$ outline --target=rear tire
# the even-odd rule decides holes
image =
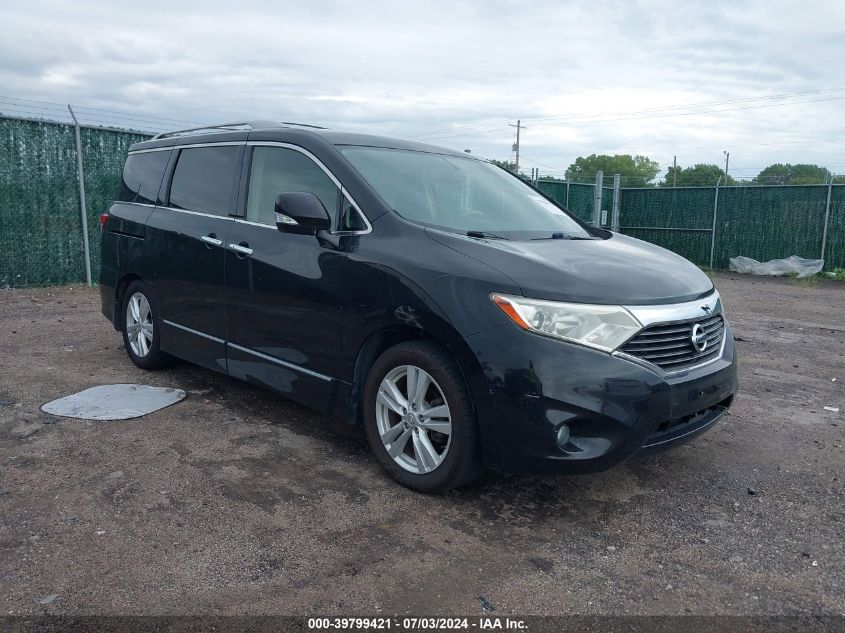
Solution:
[[[462,375],[453,358],[443,347],[428,341],[414,341],[399,344],[385,351],[375,362],[369,373],[364,390],[364,424],[368,442],[378,462],[393,479],[408,488],[427,493],[440,493],[471,482],[481,472],[478,428],[469,392]]]
[[[120,321],[124,344],[127,354],[134,364],[143,369],[152,370],[162,368],[173,364],[174,358],[160,350],[160,322],[158,318],[158,306],[148,286],[140,280],[134,280],[127,288],[123,297]]]

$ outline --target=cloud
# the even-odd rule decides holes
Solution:
[[[834,0],[814,2],[642,2],[464,1],[412,3],[392,2],[226,2],[211,0],[202,3],[146,2],[75,3],[34,1],[0,10],[5,35],[0,42],[0,109],[24,112],[26,101],[10,107],[10,96],[188,121],[207,122],[248,118],[275,118],[414,137],[496,158],[509,158],[513,132],[506,122],[520,118],[529,126],[523,138],[523,167],[562,172],[577,155],[595,153],[646,153],[666,167],[676,154],[681,164],[722,161],[722,148],[731,151],[737,176],[752,176],[770,162],[819,162],[845,172],[837,141],[845,131],[842,108],[844,92],[790,98],[796,105],[767,107],[780,101],[759,101],[705,108],[694,116],[687,111],[644,112],[674,106],[843,88],[841,64],[845,4]],[[86,112],[108,124],[122,123],[116,114]],[[151,124],[136,117],[135,125]]]

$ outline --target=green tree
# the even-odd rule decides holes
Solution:
[[[510,161],[503,161],[494,159],[490,159],[491,163],[509,172],[513,172],[515,167],[515,163]]]
[[[538,179],[541,180],[550,181],[565,182],[565,178],[561,178],[551,175],[549,175],[539,174]]]
[[[659,164],[645,156],[639,155],[599,155],[593,154],[587,157],[579,157],[569,167],[566,172],[566,179],[577,182],[594,182],[597,171],[602,171],[606,179],[620,173],[622,180],[622,185],[628,187],[642,187],[651,186],[659,171]]]
[[[814,164],[785,164],[777,163],[769,166],[762,170],[754,180],[754,184],[767,185],[781,185],[826,184],[832,175],[828,169]]]
[[[738,184],[736,180],[729,176],[726,179],[724,170],[720,166],[713,164],[696,164],[691,167],[670,167],[664,179],[659,185],[661,187],[671,187],[675,185],[679,187],[704,186],[713,187],[719,181],[720,185],[734,185]]]

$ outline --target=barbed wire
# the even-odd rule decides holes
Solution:
[[[124,112],[87,106],[77,106],[70,104],[80,124],[85,127],[116,128],[132,132],[152,133],[171,130],[188,125],[197,126],[206,124],[198,121],[163,117],[148,114]],[[22,118],[64,124],[73,124],[73,120],[67,108],[67,104],[0,95],[0,115],[13,118]]]

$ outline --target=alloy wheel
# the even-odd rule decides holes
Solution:
[[[416,474],[425,474],[434,471],[445,459],[450,446],[452,430],[451,414],[442,390],[432,376],[422,369],[413,365],[402,365],[391,370],[383,379],[378,389],[375,413],[378,433],[389,456],[403,469]]]
[[[126,331],[129,344],[134,354],[141,358],[146,357],[152,347],[154,327],[151,309],[148,299],[143,293],[137,292],[128,299],[126,311]]]

